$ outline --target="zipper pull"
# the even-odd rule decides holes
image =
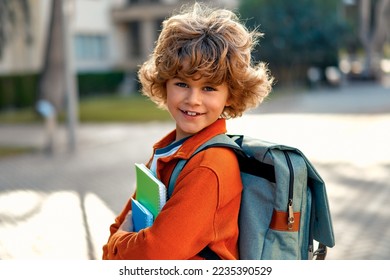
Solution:
[[[293,203],[292,199],[289,199],[288,208],[288,229],[291,230],[293,229],[294,220],[293,207]]]

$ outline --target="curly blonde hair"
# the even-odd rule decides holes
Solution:
[[[150,57],[140,68],[138,73],[142,88],[142,93],[147,96],[161,108],[166,108],[166,102],[167,98],[166,85],[167,80],[177,77],[179,73],[185,77],[192,77],[196,74],[211,80],[215,84],[227,83],[229,90],[229,106],[225,107],[221,117],[232,118],[240,116],[249,108],[257,107],[271,91],[273,80],[269,73],[266,64],[260,63],[253,65],[251,57],[251,52],[258,39],[262,34],[256,31],[249,31],[239,20],[238,16],[231,11],[223,9],[212,9],[196,2],[191,8],[185,8],[182,12],[167,19],[163,23],[163,27],[153,52]],[[184,60],[189,67],[183,67]]]

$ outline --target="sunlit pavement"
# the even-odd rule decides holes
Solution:
[[[81,125],[78,132],[78,151],[73,154],[66,153],[66,129],[60,126],[57,136],[58,151],[51,156],[41,152],[0,160],[0,259],[100,259],[102,246],[107,239],[109,226],[132,192],[134,181],[133,162],[145,162],[150,155],[152,143],[173,128],[173,123],[148,123],[150,124]],[[328,251],[328,259],[390,259],[390,136],[390,89],[370,86],[346,87],[342,90],[330,91],[321,90],[305,95],[271,98],[256,111],[239,119],[228,121],[229,132],[246,134],[272,141],[295,146],[302,150],[313,163],[326,182],[336,238],[336,246]],[[39,126],[12,126],[0,125],[0,144],[32,145],[41,149],[45,142],[45,130]]]

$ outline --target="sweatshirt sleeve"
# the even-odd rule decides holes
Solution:
[[[174,195],[170,198],[154,222],[153,226],[138,232],[128,232],[117,230],[122,220],[120,215],[116,222],[111,228],[114,232],[111,236],[108,243],[105,247],[104,256],[109,259],[190,259],[197,255],[210,241],[214,239],[214,214],[217,208],[218,186],[218,180],[216,174],[208,168],[202,167],[194,169],[180,180],[176,186],[177,190]]]

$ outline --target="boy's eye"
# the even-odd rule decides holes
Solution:
[[[186,88],[189,86],[185,83],[181,82],[177,82],[175,85],[179,87]]]
[[[216,89],[212,87],[204,87],[204,90],[207,91],[215,91]]]

